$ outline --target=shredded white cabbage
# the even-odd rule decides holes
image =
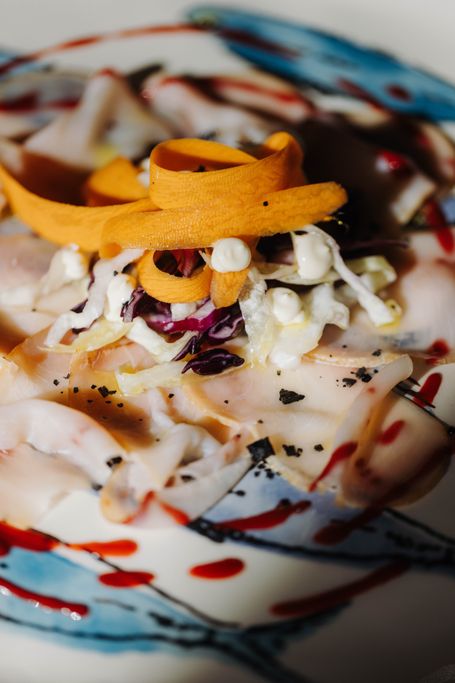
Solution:
[[[94,281],[88,293],[87,301],[82,312],[78,313],[71,311],[60,315],[51,327],[45,341],[46,346],[51,347],[58,343],[66,333],[72,329],[78,329],[88,327],[103,314],[107,290],[112,279],[116,273],[121,273],[126,266],[139,258],[144,252],[140,249],[126,249],[112,259],[100,259],[93,268]]]
[[[275,336],[275,324],[270,302],[266,295],[267,288],[264,280],[260,275],[256,268],[251,268],[248,279],[239,296],[239,304],[244,319],[245,327],[248,338],[248,346],[249,360],[255,360],[261,363],[264,363],[272,348]]]

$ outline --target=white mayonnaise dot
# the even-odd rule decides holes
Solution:
[[[294,252],[298,267],[298,273],[302,278],[310,280],[318,280],[324,277],[327,273],[332,265],[333,261],[332,252],[323,237],[317,234],[308,233],[306,234],[293,236]]]
[[[283,326],[292,322],[304,322],[304,314],[302,310],[302,303],[300,298],[296,292],[288,288],[282,287],[276,287],[268,290],[266,295],[269,300],[273,315]]]
[[[211,258],[211,265],[212,269],[220,273],[231,272],[238,272],[249,266],[251,259],[251,252],[247,244],[242,239],[232,237],[218,240],[214,243]]]
[[[186,318],[196,311],[197,307],[196,303],[179,303],[171,304],[171,316],[173,321],[178,321],[182,320]]]
[[[129,300],[134,289],[134,282],[132,277],[126,274],[121,273],[113,277],[109,284],[106,295],[104,314],[105,318],[112,322],[119,322],[121,319],[121,311],[123,304]]]

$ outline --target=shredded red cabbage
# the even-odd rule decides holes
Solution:
[[[214,348],[199,353],[187,362],[182,371],[184,373],[190,370],[200,375],[213,375],[222,373],[226,369],[240,366],[244,363],[244,359],[239,356],[221,348]]]

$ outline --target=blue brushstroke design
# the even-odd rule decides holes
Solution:
[[[234,489],[207,512],[202,518],[190,523],[191,528],[217,542],[232,541],[295,556],[373,567],[385,561],[405,560],[417,567],[428,568],[453,574],[455,569],[455,540],[428,528],[402,513],[387,509],[381,511],[352,528],[345,538],[334,544],[323,544],[315,538],[317,533],[335,522],[341,527],[363,513],[361,509],[338,505],[334,495],[303,492],[281,477],[272,474],[266,465],[262,464],[249,471]],[[219,526],[222,522],[250,517],[277,508],[280,504],[291,505],[301,501],[309,501],[312,505],[303,512],[292,514],[283,524],[267,529],[253,529],[242,531]],[[235,495],[239,489],[243,495]]]
[[[311,634],[339,613],[343,606],[307,618],[293,619],[245,628],[233,626],[214,626],[211,621],[198,618],[176,606],[172,600],[147,590],[127,589],[114,589],[99,583],[96,573],[55,553],[35,553],[15,547],[0,565],[0,576],[24,588],[71,602],[88,604],[90,612],[88,616],[75,620],[59,611],[47,610],[0,590],[0,628],[19,628],[33,635],[68,646],[93,650],[108,654],[131,651],[146,652],[164,652],[189,656],[210,655],[248,667],[266,680],[278,683],[305,683],[309,679],[282,666],[278,657],[292,639]]]
[[[229,49],[261,68],[293,80],[308,83],[330,92],[346,92],[340,84],[341,79],[351,82],[364,90],[373,99],[388,108],[405,113],[418,114],[433,120],[455,120],[455,87],[447,82],[422,70],[403,63],[391,55],[359,45],[343,38],[293,22],[230,8],[209,6],[194,7],[188,14],[190,20],[197,24],[205,24],[224,41]],[[408,100],[391,94],[390,85],[408,94]],[[284,48],[283,52],[261,46],[260,41],[268,41],[276,46]],[[249,36],[257,41],[249,44],[243,39]]]

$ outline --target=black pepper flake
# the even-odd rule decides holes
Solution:
[[[63,377],[63,379],[68,380],[70,377],[70,373],[69,373]]]
[[[322,444],[317,444],[315,445],[314,446],[314,450],[320,452],[324,450],[324,448]]]
[[[79,392],[79,388],[76,386],[74,387],[73,388],[73,393],[75,393],[75,394]]]
[[[87,399],[87,403],[91,404],[92,402],[93,404],[93,400],[91,399]]]
[[[355,376],[363,382],[368,383],[372,378],[371,374],[367,372],[365,367],[361,367],[355,372]]]
[[[114,456],[107,460],[106,463],[108,467],[112,468],[120,464],[123,460],[122,456],[118,455],[119,456]]]
[[[259,463],[274,453],[272,445],[267,437],[256,441],[246,446],[251,455],[254,463]]]
[[[169,399],[172,399],[174,397],[174,393],[169,393],[168,396]]]
[[[257,422],[259,424],[264,424],[264,421],[262,419],[258,419]]]
[[[60,390],[60,394],[63,394],[64,393],[63,389],[61,392]]]
[[[205,165],[201,164],[200,164],[196,170],[196,172],[205,172],[206,170],[206,169]]]
[[[344,388],[348,387],[349,388],[353,386],[357,381],[356,379],[345,377],[347,378],[342,378],[343,386]]]
[[[104,386],[98,387],[98,391],[101,395],[104,399],[105,398],[110,395],[112,395],[116,393],[116,390],[109,390],[106,386],[102,385]]]
[[[118,275],[118,271],[116,270],[114,270],[113,273],[114,276],[117,276]]]
[[[291,390],[280,389],[279,396],[279,400],[285,405],[300,401],[304,399],[305,395],[300,394]]]
[[[107,400],[106,399],[105,404],[110,404],[113,402],[111,400]]]
[[[268,201],[263,201],[263,206],[266,207],[270,204],[269,203]]]
[[[347,344],[343,344],[342,347],[344,349],[348,348],[348,345]]]
[[[58,379],[54,379],[53,382],[54,385],[57,386],[59,385],[59,381]]]
[[[91,388],[93,390],[97,388],[97,385],[93,384],[92,383]]]
[[[373,351],[371,355],[377,357],[381,356],[382,352],[382,350],[380,349],[376,349],[378,350]]]
[[[100,491],[102,489],[102,485],[96,483],[92,483],[91,488],[95,491]]]
[[[117,404],[116,404],[118,408],[123,408],[124,406],[124,404],[123,403],[119,403]]]
[[[229,404],[229,400],[227,399],[225,399],[224,402],[225,404]]]
[[[185,474],[187,475],[181,475],[181,478],[182,482],[187,483],[194,480],[194,477],[191,475]]]
[[[288,457],[298,457],[302,454],[303,450],[302,448],[297,448],[293,445],[282,444],[282,447]]]

